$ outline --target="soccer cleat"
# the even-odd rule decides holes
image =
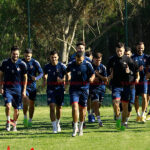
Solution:
[[[141,118],[142,117],[138,116],[137,115],[136,122],[141,122]]]
[[[123,125],[121,125],[120,129],[121,131],[125,131],[125,126]]]
[[[144,123],[146,122],[146,117],[144,116],[141,117],[141,122]]]
[[[25,128],[29,127],[28,126],[28,120],[25,118],[24,117],[23,123]]]
[[[56,134],[57,132],[57,127],[55,123],[53,126],[53,133]]]
[[[104,126],[102,122],[102,120],[99,124],[99,127],[103,127]]]
[[[75,137],[77,134],[78,130],[79,129],[74,127],[73,130],[72,137]]]
[[[83,129],[81,130],[79,130],[79,136],[83,136]]]
[[[28,121],[28,127],[31,128],[32,126],[32,122],[30,121]]]
[[[10,127],[10,123],[11,122],[7,121],[6,126],[6,130],[9,131],[10,131],[11,125]]]
[[[116,121],[116,128],[119,129],[121,128],[121,120],[119,119],[117,120]]]
[[[93,124],[95,121],[95,117],[92,113],[91,118],[92,118],[91,121]]]
[[[146,117],[147,122],[149,119],[150,121],[150,114],[148,113]]]
[[[17,130],[16,126],[13,126],[13,127],[12,131],[16,132]]]
[[[60,132],[61,132],[61,129],[60,124],[57,124],[57,131]]]

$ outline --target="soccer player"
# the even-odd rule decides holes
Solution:
[[[20,55],[19,48],[16,46],[15,46],[11,48],[11,57],[3,61],[1,66],[0,69],[0,93],[3,95],[5,102],[6,109],[5,110],[7,119],[6,128],[7,131],[10,131],[11,127],[10,124],[14,125],[13,126],[13,131],[17,131],[16,124],[17,126],[17,121],[19,114],[19,110],[17,110],[21,107],[22,103],[22,98],[26,97],[26,93],[27,77],[27,67],[25,63],[20,59],[19,58],[19,53]],[[10,118],[10,113],[11,109],[12,105],[14,109],[13,122]]]
[[[47,101],[50,108],[50,118],[52,123],[53,129],[53,133],[61,132],[60,121],[62,109],[62,106],[64,98],[64,83],[65,79],[66,67],[65,65],[58,61],[59,57],[57,52],[55,51],[51,51],[50,54],[50,63],[46,64],[44,68],[44,72],[43,85],[45,85],[47,79]]]
[[[129,79],[130,93],[130,99],[128,105],[128,113],[125,124],[127,126],[128,121],[131,115],[132,107],[133,103],[134,105],[135,97],[135,84],[138,83],[140,78],[138,69],[138,65],[134,62],[135,65],[134,66],[132,69],[130,74],[129,75]],[[125,55],[129,57],[133,56],[132,55],[132,51],[130,47],[127,47],[125,51]],[[120,112],[122,112],[122,103],[120,103]]]
[[[72,114],[74,125],[73,132],[72,136],[75,137],[77,133],[78,129],[78,108],[79,110],[79,122],[80,120],[79,129],[79,136],[82,136],[83,134],[83,124],[87,109],[87,102],[89,94],[89,82],[93,82],[93,81],[95,77],[94,71],[92,65],[84,59],[84,53],[80,51],[76,53],[75,60],[69,63],[66,70],[68,79],[70,79],[70,86],[69,90],[70,98],[70,102],[72,105]],[[69,73],[71,73],[71,76],[69,76]],[[78,106],[79,104],[79,108]]]
[[[146,77],[146,65],[148,57],[144,52],[145,47],[143,42],[138,42],[136,45],[136,54],[133,55],[132,58],[138,65],[139,69],[140,77],[139,83],[136,85],[136,89],[135,104],[135,108],[137,115],[136,121],[138,122],[142,122],[140,121],[144,122],[142,123],[146,122],[145,109],[146,111],[147,103],[147,93],[148,87]],[[140,114],[139,107],[139,95],[143,96],[142,97],[142,114]]]
[[[86,61],[91,62],[91,58],[87,57],[85,54],[85,43],[82,41],[81,41],[77,43],[76,46],[76,51],[78,52],[79,51],[83,52],[85,57],[84,58]],[[75,53],[70,57],[69,62],[70,62],[74,60],[75,60],[76,53]]]
[[[42,69],[38,61],[32,58],[32,51],[31,49],[27,49],[25,50],[24,59],[22,59],[26,64],[27,65],[27,69],[28,81],[26,95],[27,95],[23,100],[23,106],[24,122],[23,120],[24,127],[32,127],[32,120],[34,113],[34,107],[36,96],[36,81],[40,79],[41,77],[42,79],[43,73]],[[27,120],[27,112],[29,108],[29,120]],[[37,75],[38,73],[38,77]]]
[[[99,109],[102,104],[103,98],[104,98],[105,90],[106,87],[104,82],[107,82],[107,75],[106,68],[102,63],[101,65],[102,58],[102,54],[98,52],[93,54],[93,61],[92,65],[95,71],[95,77],[94,81],[90,86],[90,90],[91,100],[93,105],[94,111],[98,121],[99,125],[100,128],[101,126],[102,128],[103,124],[100,117],[100,113]]]
[[[116,46],[116,55],[112,57],[109,61],[108,65],[112,71],[111,75],[110,75],[112,79],[112,94],[113,104],[115,115],[117,120],[116,121],[116,125],[120,130],[120,126],[123,130],[124,128],[124,124],[125,124],[128,112],[129,93],[130,86],[124,84],[124,83],[129,82],[129,76],[127,76],[131,73],[131,69],[132,69],[134,65],[133,60],[128,57],[124,55],[125,48],[123,43],[119,42]],[[122,125],[121,127],[120,112],[120,107],[119,109],[120,100],[122,97],[122,109],[123,107],[122,114]],[[108,78],[110,78],[109,76]]]

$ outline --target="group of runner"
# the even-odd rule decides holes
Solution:
[[[99,52],[85,52],[85,42],[79,42],[76,46],[76,53],[71,56],[67,65],[67,66],[60,62],[58,52],[54,50],[50,52],[49,57],[50,61],[42,69],[39,62],[32,58],[32,49],[27,49],[25,50],[23,59],[19,59],[20,50],[16,45],[11,48],[11,57],[3,61],[0,67],[0,92],[4,98],[6,109],[6,116],[7,120],[6,125],[6,130],[11,131],[11,125],[13,126],[12,130],[17,132],[17,121],[19,114],[19,110],[22,106],[23,102],[23,109],[24,119],[23,121],[24,127],[32,127],[32,121],[36,96],[36,81],[43,77],[43,87],[47,85],[47,102],[50,108],[50,118],[53,128],[53,133],[61,132],[60,121],[64,96],[64,91],[66,86],[69,85],[70,104],[72,105],[73,131],[72,136],[75,137],[79,132],[79,136],[83,136],[83,129],[85,126],[85,120],[87,109],[88,107],[88,122],[95,122],[95,115],[97,119],[99,127],[102,127],[103,125],[100,115],[100,111],[99,109],[102,104],[104,98],[106,87],[106,82],[110,84],[112,92],[112,98],[114,113],[114,117],[116,121],[116,125],[118,129],[124,129],[127,127],[129,118],[131,114],[132,106],[134,103],[137,116],[136,121],[145,123],[147,119],[150,120],[150,112],[146,115],[146,111],[148,111],[148,105],[150,90],[148,82],[150,75],[150,57],[144,53],[144,43],[139,41],[136,45],[136,54],[132,54],[132,51],[130,47],[125,48],[124,44],[120,42],[116,44],[116,54],[109,58],[106,68],[102,63],[102,54]],[[142,114],[139,110],[139,95],[142,95]],[[10,110],[13,105],[14,111],[13,120],[10,119]],[[29,109],[29,119],[27,114]]]

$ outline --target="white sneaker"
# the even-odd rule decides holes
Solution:
[[[9,122],[7,120],[6,126],[6,130],[9,131],[10,131],[11,127]]]
[[[53,133],[56,134],[57,132],[57,128],[56,121],[52,122],[53,129]]]
[[[81,130],[79,130],[79,136],[83,136],[83,129]]]
[[[16,132],[17,130],[17,129],[15,125],[12,130],[12,131]]]
[[[74,127],[73,130],[72,137],[75,137],[77,134],[78,130],[79,129]]]
[[[57,132],[61,132],[61,129],[60,124],[57,124]]]

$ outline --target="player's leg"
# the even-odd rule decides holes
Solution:
[[[78,130],[78,124],[79,110],[78,105],[80,94],[80,92],[79,91],[75,91],[70,89],[69,91],[70,97],[70,103],[72,106],[72,111],[73,125],[73,131],[72,135],[74,138],[77,134]]]
[[[11,128],[10,123],[11,123],[10,116],[11,109],[12,105],[12,101],[13,97],[11,93],[7,92],[6,93],[5,91],[3,96],[5,101],[4,100],[5,104],[5,108],[6,120],[7,118],[6,123],[6,130],[9,131],[10,131]]]
[[[64,100],[64,89],[62,88],[58,88],[60,89],[55,90],[55,97],[56,103],[55,101],[56,105],[56,121],[57,131],[60,132],[61,132],[60,121],[60,120],[62,113],[62,107]]]
[[[13,131],[17,131],[16,124],[17,126],[17,122],[19,115],[19,110],[16,108],[14,108],[14,110],[13,123],[16,125],[14,126],[13,127]]]
[[[79,125],[79,136],[82,136],[83,134],[83,126],[84,120],[87,110],[87,103],[89,95],[89,90],[87,89],[83,89],[85,90],[82,90],[80,95],[79,102],[79,107],[80,105],[79,110],[79,122],[80,120]]]
[[[142,111],[141,120],[144,124],[146,121],[146,117],[145,113],[147,106],[147,96],[148,86],[147,81],[146,82],[145,80],[141,86],[141,91],[142,95],[141,93],[142,99]]]
[[[36,92],[36,90],[32,91],[29,93],[29,114],[28,127],[32,127],[32,119],[34,114],[35,106]]]
[[[113,87],[112,88],[112,92],[113,106],[114,111],[116,118],[116,126],[119,130],[121,126],[120,111],[120,104],[121,94],[123,90],[123,88]]]
[[[28,127],[27,113],[28,112],[29,102],[29,96],[28,98],[29,95],[28,91],[26,92],[27,96],[23,98],[23,108],[24,120],[23,121],[24,127]]]
[[[146,122],[145,109],[146,111],[147,103],[147,94],[142,94],[142,111],[141,120],[143,123]]]

